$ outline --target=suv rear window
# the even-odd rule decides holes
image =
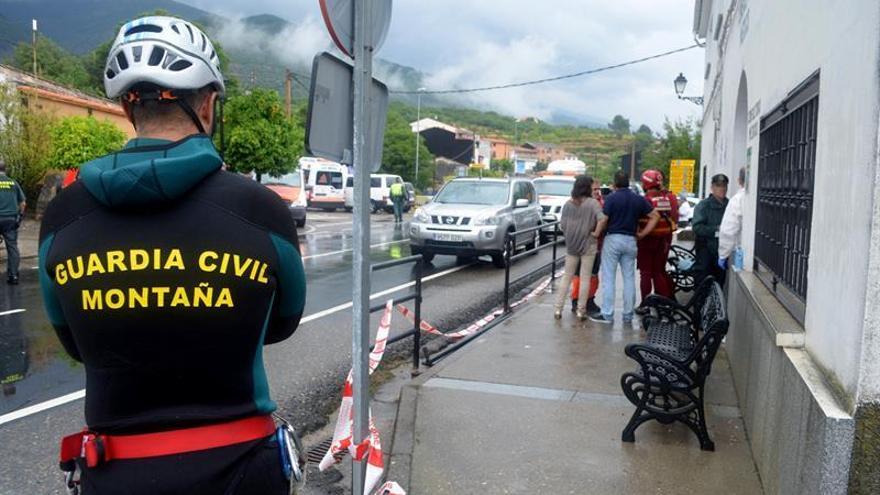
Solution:
[[[370,181],[370,187],[373,188],[381,188],[382,186],[382,179],[379,177],[372,177]]]

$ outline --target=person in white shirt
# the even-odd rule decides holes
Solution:
[[[741,167],[738,174],[738,179],[739,189],[730,200],[726,209],[719,228],[719,235],[718,266],[726,270],[728,264],[728,260],[740,244],[740,237],[742,225],[743,206],[744,196],[746,191],[744,186],[746,169]]]
[[[678,225],[683,228],[688,226],[693,216],[693,209],[690,204],[687,200],[687,195],[683,193],[679,195],[679,214]]]

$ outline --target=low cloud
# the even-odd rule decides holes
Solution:
[[[227,49],[242,53],[248,53],[260,57],[271,57],[288,66],[309,67],[315,54],[329,48],[328,37],[322,22],[312,17],[307,17],[296,23],[288,23],[278,34],[270,34],[260,29],[256,29],[250,24],[240,19],[231,20],[221,25],[216,35],[220,41]]]

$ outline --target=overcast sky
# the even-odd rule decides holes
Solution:
[[[425,86],[429,89],[481,86],[548,77],[614,64],[693,44],[692,25],[694,0],[395,0],[390,32],[378,56],[432,74]],[[658,131],[665,117],[673,119],[700,115],[698,106],[675,98],[672,81],[680,71],[689,79],[687,94],[702,95],[703,49],[699,48],[638,65],[557,83],[471,95],[477,102],[511,116],[548,118],[555,113],[582,114],[608,119],[618,112],[631,120],[634,128],[643,123]],[[321,22],[318,0],[182,0],[192,5],[233,18],[269,12],[301,26],[299,41],[309,49],[330,42]]]

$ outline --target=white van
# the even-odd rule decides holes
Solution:
[[[395,183],[403,183],[403,179],[400,176],[391,174],[371,174],[370,185],[370,197],[374,207],[374,211],[379,208],[383,209],[387,212],[393,212],[393,206],[390,196],[390,186]],[[346,210],[351,211],[353,207],[353,177],[348,177],[344,193],[345,206]]]
[[[316,158],[302,157],[299,162],[304,174],[304,178],[306,182],[306,188],[308,192],[307,199],[309,207],[318,208],[331,211],[345,206],[344,186],[348,175],[348,169],[343,165],[333,162]]]

